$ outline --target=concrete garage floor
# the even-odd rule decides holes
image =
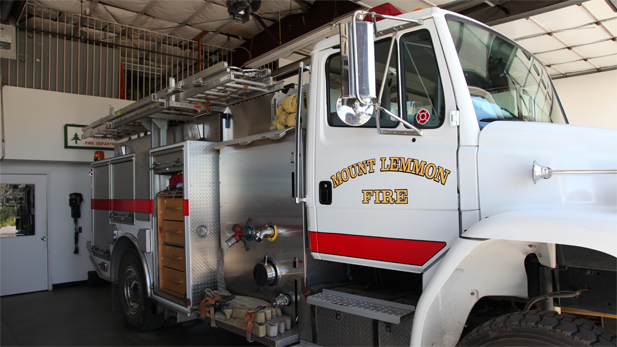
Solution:
[[[203,321],[192,322],[167,326],[153,332],[139,333],[131,330],[126,326],[121,311],[111,311],[111,288],[109,284],[92,287],[82,285],[48,291],[9,296],[0,298],[1,328],[1,346],[127,346],[131,345],[144,346],[189,346],[193,345],[208,346],[261,346],[257,343],[248,343],[245,338],[224,330],[212,328]]]

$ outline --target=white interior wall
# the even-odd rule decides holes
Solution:
[[[118,109],[132,103],[131,101],[41,90],[4,86],[2,88],[5,135],[5,159],[26,160],[43,160],[66,161],[89,162],[93,160],[94,150],[72,149],[64,149],[64,124],[71,124],[87,125],[98,119],[108,115],[110,106]],[[105,151],[105,157],[113,156],[113,151]]]
[[[606,128],[617,129],[617,70],[603,72],[554,80],[555,87],[559,96],[569,121],[572,125],[590,126]]]
[[[4,174],[48,174],[48,214],[47,226],[48,238],[49,278],[52,285],[62,283],[87,280],[87,271],[95,270],[88,257],[88,252],[86,248],[86,242],[92,240],[91,216],[90,202],[91,198],[89,168],[89,163],[73,163],[3,160],[0,164],[0,171]],[[73,254],[74,246],[74,225],[69,204],[69,193],[78,192],[82,194],[84,199],[80,207],[81,217],[78,221],[78,225],[82,227],[82,232],[79,236],[79,254]],[[39,219],[39,214],[35,217]]]
[[[2,89],[2,106],[4,117],[4,129],[6,144],[6,157],[0,164],[0,173],[22,173],[45,174],[49,175],[48,196],[48,242],[50,278],[51,285],[87,279],[87,272],[94,269],[88,257],[86,242],[92,240],[91,213],[90,205],[91,197],[91,179],[89,175],[90,163],[93,159],[94,150],[72,149],[64,149],[64,124],[88,124],[108,114],[110,105],[117,109],[131,103],[130,101],[5,86]],[[74,244],[74,224],[70,215],[69,194],[77,191],[83,195],[84,201],[81,206],[81,217],[78,222],[82,229],[79,240],[79,255],[73,254]],[[113,151],[105,151],[106,157],[112,156]]]

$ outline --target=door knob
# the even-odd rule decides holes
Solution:
[[[46,241],[46,237],[44,235],[41,239],[42,241]]]

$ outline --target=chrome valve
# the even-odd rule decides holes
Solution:
[[[290,295],[288,294],[282,293],[277,296],[278,297],[272,298],[271,302],[272,306],[279,307],[284,306],[288,306],[292,303],[292,299]]]

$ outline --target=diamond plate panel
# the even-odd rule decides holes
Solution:
[[[383,322],[379,322],[378,333],[379,331],[379,346],[410,346],[411,332],[413,323],[414,313],[411,313],[401,318],[401,322],[398,324],[390,324]]]
[[[193,306],[197,306],[205,296],[204,293],[205,289],[216,289],[216,274],[220,242],[219,165],[219,158],[218,151],[206,148],[212,143],[199,141],[187,141],[185,146],[184,161],[185,165],[184,178],[184,198],[189,200],[189,214],[185,219],[185,232],[187,236],[189,266],[187,266],[187,275],[190,287],[187,294],[190,298]],[[206,237],[198,236],[196,229],[202,225],[206,226],[209,232]]]
[[[267,336],[261,337],[254,334],[252,336],[252,341],[268,346],[277,347],[281,347],[290,345],[298,343],[300,340],[298,332],[296,327],[292,327],[291,330],[285,331],[284,333],[280,334],[273,338]],[[221,320],[216,321],[217,326],[242,336],[246,336],[245,330],[236,326]]]
[[[308,297],[307,300],[310,304],[324,307],[382,321],[398,324],[401,317],[414,311],[416,309],[412,306],[371,298],[324,289],[322,293],[316,294]]]
[[[373,346],[373,320],[355,315],[344,313],[338,313],[339,317],[337,320],[337,311],[327,309],[320,307],[316,307],[317,344],[324,346]]]
[[[311,305],[307,304],[307,300],[302,294],[298,303],[298,319],[300,338],[302,340],[313,342],[312,326],[311,319]]]

